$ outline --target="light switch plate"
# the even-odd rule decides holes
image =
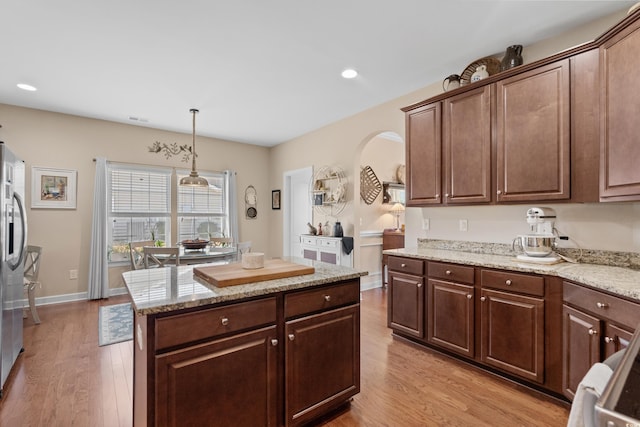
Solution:
[[[459,230],[464,232],[468,231],[468,223],[466,219],[461,219],[459,222]]]
[[[426,219],[423,219],[422,229],[425,230],[429,230],[430,228],[430,220],[428,218],[424,218]]]

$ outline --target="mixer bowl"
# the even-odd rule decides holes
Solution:
[[[513,245],[514,251],[517,244],[527,256],[542,257],[552,254],[555,244],[555,236],[525,235],[520,235],[514,240]]]

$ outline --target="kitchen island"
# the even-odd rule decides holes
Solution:
[[[286,261],[315,267],[313,274],[219,288],[196,280],[191,266],[131,271],[122,274],[134,309],[134,426],[192,425],[227,426],[293,426],[305,424],[347,404],[349,398],[360,391],[360,277],[368,273],[350,268],[295,258]]]

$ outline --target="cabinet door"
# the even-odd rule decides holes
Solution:
[[[169,426],[203,425],[212,426],[243,426],[252,427],[257,425],[276,426],[277,420],[277,394],[278,390],[277,373],[277,343],[276,326],[234,336],[156,356],[156,426]]]
[[[406,334],[421,338],[424,337],[424,277],[402,274],[391,271],[389,273],[388,296],[388,326],[393,329]]]
[[[343,403],[360,390],[360,329],[359,304],[286,322],[285,329],[286,340],[285,359],[285,407],[286,425],[290,426],[301,425]]]
[[[481,299],[481,358],[484,363],[517,375],[526,379],[540,383],[544,383],[544,302],[543,298],[537,298],[497,291],[483,289]]]
[[[314,260],[318,260],[318,250],[314,248],[310,248],[302,246],[302,254],[303,258]]]
[[[627,348],[633,335],[633,331],[628,330],[609,323],[605,324],[604,343],[604,351],[603,360],[620,350]]]
[[[601,83],[601,150],[600,191],[601,200],[640,200],[640,169],[637,162],[640,157],[640,145],[637,138],[640,133],[640,122],[638,118],[640,111],[640,101],[637,96],[640,91],[640,82],[636,76],[640,67],[640,58],[637,54],[640,50],[640,22],[639,20],[600,47]]]
[[[448,349],[469,357],[474,357],[474,286],[446,282],[438,280],[429,279],[427,283],[428,287],[428,329],[428,342]]]
[[[575,309],[564,304],[563,310],[563,393],[568,399],[573,399],[578,385],[584,376],[593,364],[601,361],[600,341],[601,329],[601,321],[597,318]]]
[[[504,202],[531,201],[568,199],[570,195],[570,101],[569,60],[563,60],[521,74],[496,83],[497,93],[497,165],[497,201]]]
[[[406,186],[407,206],[418,206],[442,203],[441,202],[441,103],[435,103],[421,107],[406,113],[406,159],[407,167],[406,171],[407,181]]]
[[[455,96],[444,101],[443,114],[443,135],[442,139],[444,162],[444,203],[451,204],[486,203],[491,202],[491,92],[494,85],[488,85],[483,87]]]

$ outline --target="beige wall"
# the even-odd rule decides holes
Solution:
[[[191,135],[168,132],[147,128],[11,106],[0,104],[1,129],[0,136],[9,148],[25,161],[27,174],[27,216],[29,223],[29,243],[44,247],[41,275],[43,286],[37,293],[39,298],[87,292],[88,271],[95,164],[92,159],[96,157],[104,157],[111,161],[137,163],[189,169],[191,165],[180,161],[180,156],[166,160],[162,154],[149,153],[147,147],[158,141],[169,143],[191,144]],[[258,218],[248,221],[242,214],[239,221],[240,240],[252,240],[254,249],[268,251],[268,220],[271,194],[268,184],[269,148],[199,137],[197,141],[198,169],[218,171],[229,169],[237,170],[238,198],[241,209],[244,205],[244,189],[252,184],[258,192]],[[31,166],[78,170],[77,210],[31,209]],[[121,286],[120,269],[112,269],[110,276],[111,287]],[[69,280],[70,269],[80,270],[78,280]],[[185,111],[185,121],[191,120]]]
[[[361,229],[355,218],[359,218],[362,207],[359,196],[359,167],[362,150],[372,137],[383,131],[393,131],[404,138],[404,114],[399,109],[443,92],[439,81],[419,90],[375,107],[297,138],[274,148],[270,156],[270,181],[277,186],[281,185],[283,172],[307,166],[320,166],[326,164],[337,164],[345,168],[350,181],[348,197],[350,202],[340,218],[348,234],[354,235],[356,249],[360,244],[359,233]],[[500,242],[509,242],[526,227],[524,214],[526,206],[490,206],[486,207],[434,208],[408,208],[405,214],[407,246],[415,246],[418,237],[423,237]],[[640,225],[637,220],[638,204],[576,204],[557,206],[560,230],[573,238],[575,243],[585,248],[630,251],[640,251]],[[595,39],[625,16],[626,10],[603,18],[562,35],[524,48],[523,55],[525,62],[531,62]],[[281,250],[282,212],[269,219],[272,232],[271,250],[274,254]],[[469,231],[464,233],[458,231],[458,219],[468,219]],[[430,231],[422,230],[422,218],[433,218]],[[356,266],[360,266],[359,256],[355,256]]]

